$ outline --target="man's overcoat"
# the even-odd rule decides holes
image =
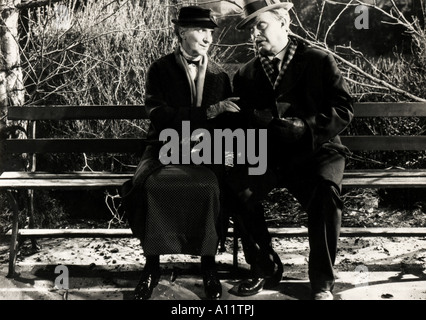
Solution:
[[[293,143],[286,143],[280,136],[281,132],[279,124],[275,120],[271,121],[267,127],[268,131],[268,166],[277,166],[294,175],[300,174],[311,173],[340,185],[342,178],[344,162],[343,157],[337,157],[333,158],[333,154],[347,154],[347,148],[341,144],[339,133],[345,129],[353,118],[353,103],[343,78],[332,55],[318,49],[307,46],[292,39],[292,44],[297,44],[297,48],[280,81],[274,89],[263,68],[259,57],[255,57],[237,72],[234,78],[234,94],[241,98],[240,103],[241,109],[248,114],[256,127],[256,118],[253,114],[253,110],[270,108],[274,116],[278,117],[276,102],[282,103],[288,107],[284,117],[297,117],[303,120],[307,129],[301,140]]]

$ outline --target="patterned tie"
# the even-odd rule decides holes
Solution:
[[[274,82],[278,76],[279,72],[279,65],[281,60],[278,58],[274,58],[271,62],[271,64],[273,68],[273,75],[272,75]]]
[[[281,68],[278,73],[278,77],[274,79],[272,79],[274,72],[273,62],[267,57],[260,55],[259,56],[260,61],[264,70],[274,89],[275,89],[280,82],[283,76],[285,71],[292,60],[297,48],[297,42],[295,41],[290,40],[288,48],[283,61],[282,60],[282,64]]]

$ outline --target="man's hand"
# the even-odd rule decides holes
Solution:
[[[276,103],[277,107],[278,115],[279,118],[283,118],[285,113],[291,106],[291,104],[287,102],[278,102]]]
[[[224,112],[239,112],[240,110],[239,106],[233,101],[237,101],[240,99],[237,97],[231,97],[227,99],[219,102],[207,108],[207,119],[211,119],[216,117],[220,114]]]
[[[270,109],[254,109],[254,113],[255,119],[258,125],[262,127],[267,127],[269,124],[273,119],[274,118],[272,113]]]
[[[293,142],[297,141],[302,138],[302,137],[306,131],[306,126],[304,122],[300,118],[294,117],[290,117],[286,118],[275,119],[274,123],[277,124],[280,134],[282,138],[289,142]]]

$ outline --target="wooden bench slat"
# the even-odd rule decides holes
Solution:
[[[89,153],[139,153],[143,151],[145,147],[145,139],[129,138],[125,138],[117,139],[113,138],[97,139],[27,139],[5,140],[4,142],[4,148],[10,153],[15,153],[19,154],[24,153],[80,153],[84,152]]]
[[[53,105],[51,106],[32,106],[12,107],[8,107],[8,120],[68,120],[91,119],[148,119],[144,105],[120,106],[107,106],[103,105],[83,106],[69,106]]]
[[[352,151],[392,151],[396,150],[405,151],[410,151],[415,150],[422,151],[426,150],[426,136],[341,136],[342,143],[346,146]]]
[[[60,173],[58,174],[50,173],[12,172],[3,172],[0,177],[0,188],[4,189],[9,188],[24,189],[28,188],[35,189],[45,189],[54,188],[63,189],[117,187],[134,176],[131,172],[125,173],[93,172]],[[353,171],[348,171],[344,173],[343,186],[347,188],[352,187],[367,187],[376,188],[380,187],[395,188],[402,188],[408,185],[413,188],[426,187],[426,170],[400,170],[396,171],[382,170],[361,171],[355,170]]]
[[[79,171],[59,173],[42,172],[42,171],[33,172],[13,171],[7,171],[0,174],[0,178],[5,179],[30,179],[34,178],[41,179],[74,179],[78,178],[109,179],[128,177],[131,177],[134,173],[134,171],[120,172],[115,173],[106,171]],[[395,169],[389,170],[383,169],[368,169],[364,170],[356,169],[351,170],[346,170],[344,173],[345,178],[350,178],[355,177],[359,178],[363,177],[367,178],[382,177],[384,178],[389,177],[426,177],[426,169]]]
[[[30,180],[22,179],[0,179],[0,189],[67,189],[93,189],[114,187],[118,187],[128,180],[127,178],[105,179],[80,179],[77,178],[73,179],[28,179]]]
[[[50,189],[54,188],[59,189],[77,189],[82,188],[87,189],[115,187],[119,187],[130,178],[124,176],[123,178],[107,179],[109,178],[95,179],[77,179],[79,178],[70,179],[0,179],[0,189]],[[413,177],[409,178],[405,177],[354,177],[352,178],[344,178],[343,182],[343,186],[347,188],[354,187],[365,187],[376,188],[380,187],[395,188],[405,188],[408,186],[411,188],[415,188],[426,187],[426,177]]]
[[[5,179],[31,179],[35,178],[40,179],[84,179],[88,178],[97,179],[113,179],[120,178],[118,179],[127,178],[131,178],[135,172],[112,173],[112,172],[101,171],[83,172],[79,171],[62,173],[58,173],[40,172],[41,171],[33,172],[12,171],[8,171],[0,174],[0,178]]]
[[[343,183],[343,187],[349,188],[352,187],[377,188],[407,188],[408,186],[411,188],[417,188],[426,187],[426,177],[361,177],[357,178],[355,177],[351,178],[344,178]]]
[[[410,170],[347,170],[344,174],[343,187],[357,187],[384,188],[382,187],[391,188],[401,188],[409,186],[413,188],[424,187],[426,186],[426,170],[418,169],[414,169]]]
[[[31,106],[13,107],[15,106],[8,107],[8,120],[62,120],[85,119],[148,119],[144,105],[138,105],[107,106],[103,105],[71,106],[56,105],[43,106]],[[354,104],[354,111],[355,117],[426,117],[426,102],[361,102]]]
[[[404,228],[401,227],[397,228],[391,228],[371,227],[367,228],[349,227],[341,227],[340,237],[369,237],[367,236],[375,237],[380,236],[389,237],[393,236],[395,237],[402,236],[400,237],[413,236],[426,236],[426,228],[410,228],[412,227]],[[301,236],[308,237],[308,228],[269,228],[271,236],[276,237],[286,237]]]
[[[97,228],[95,229],[19,229],[19,235],[24,237],[41,238],[66,238],[101,237],[134,237],[130,228],[120,229],[109,229]],[[342,237],[375,237],[379,236],[388,237],[405,237],[410,236],[415,237],[426,236],[426,228],[402,228],[404,227],[394,228],[370,227],[369,228],[353,227],[342,227],[340,235]],[[268,228],[272,237],[277,237],[281,238],[286,237],[292,237],[296,236],[301,237],[308,237],[308,229],[305,227],[280,227],[278,228]],[[227,236],[230,236],[234,234],[234,228],[228,228]],[[10,236],[12,232],[8,231],[5,235]]]
[[[19,229],[19,236],[37,238],[71,238],[94,237],[133,237],[132,230],[128,228],[122,229],[110,229],[97,228],[93,229]],[[6,235],[11,235],[10,230]]]
[[[367,169],[363,170],[359,169],[353,169],[351,170],[346,170],[344,173],[345,178],[358,177],[426,177],[426,169],[391,169],[393,170],[387,169]]]
[[[362,103],[354,103],[354,113],[355,117],[421,117],[426,117],[426,102],[364,102]]]
[[[116,153],[130,152],[139,153],[144,150],[147,140],[134,138],[88,139],[25,139],[7,140],[3,141],[4,148],[10,153],[69,153],[74,152],[101,153],[103,152]],[[422,151],[426,150],[426,136],[342,136],[341,139],[343,144],[347,146],[352,151],[393,151],[397,150],[404,151],[411,151],[413,150]]]

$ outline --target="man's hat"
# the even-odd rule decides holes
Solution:
[[[244,0],[244,6],[243,11],[244,15],[244,19],[236,25],[236,29],[239,30],[244,29],[248,23],[250,21],[262,13],[268,11],[275,9],[281,8],[289,10],[293,7],[293,4],[289,2],[282,2],[278,0]]]
[[[187,7],[181,7],[179,14],[178,19],[172,19],[172,22],[180,26],[187,27],[199,27],[214,28],[218,27],[215,19],[210,9],[206,9],[196,6],[189,6]]]

